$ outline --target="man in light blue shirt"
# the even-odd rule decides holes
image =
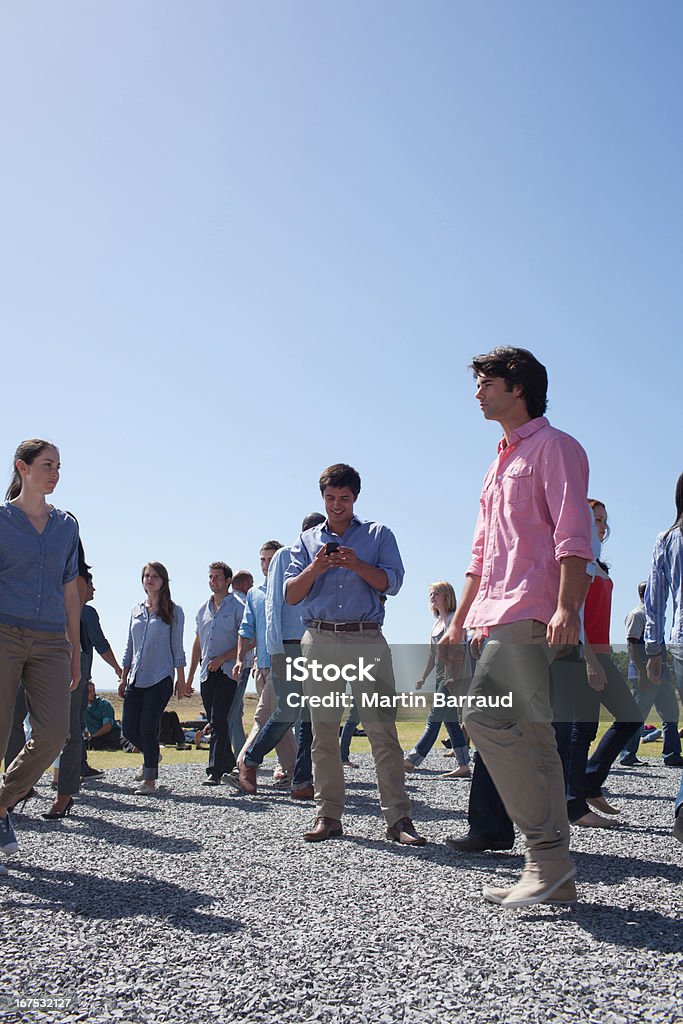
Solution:
[[[275,554],[283,546],[279,541],[271,540],[262,545],[260,552],[260,565],[266,579],[259,587],[252,587],[248,592],[239,634],[236,665],[233,674],[235,679],[240,678],[247,654],[255,645],[257,663],[256,684],[259,701],[254,717],[253,727],[247,740],[238,757],[238,763],[241,770],[244,754],[268,720],[275,706],[275,696],[270,674],[271,663],[266,640],[266,585],[270,564]],[[296,756],[296,745],[291,727],[277,744],[277,752],[282,770],[274,775],[277,781],[288,787],[293,775]],[[234,784],[246,792],[256,792],[255,785],[252,789],[240,780],[234,779]]]
[[[406,845],[423,845],[426,840],[417,833],[410,818],[411,805],[406,793],[403,754],[396,731],[395,710],[391,705],[395,690],[391,653],[380,629],[385,616],[380,596],[398,594],[405,573],[396,541],[390,529],[378,523],[358,520],[353,510],[362,485],[357,470],[347,464],[336,464],[323,471],[319,483],[327,517],[326,522],[303,533],[292,550],[285,581],[287,603],[300,606],[306,630],[302,638],[303,695],[310,707],[313,732],[312,756],[317,816],[313,828],[303,836],[306,842],[317,842],[341,835],[345,793],[344,778],[339,745],[339,725],[346,698],[346,683],[350,682],[374,756],[381,806],[387,825],[386,837]],[[372,700],[381,697],[389,702],[373,707]]]
[[[219,785],[223,775],[231,772],[237,762],[229,738],[228,721],[237,686],[232,674],[235,662],[238,635],[243,613],[243,605],[233,594],[228,593],[233,571],[225,562],[217,561],[210,564],[208,581],[212,596],[199,610],[196,617],[196,632],[187,683],[191,686],[198,665],[200,665],[200,684],[202,701],[211,727],[210,749],[205,785]]]
[[[250,650],[245,656],[241,675],[237,683],[237,688],[229,716],[228,725],[231,745],[234,752],[238,752],[242,750],[246,742],[246,736],[243,725],[244,707],[244,696],[253,665],[253,654]],[[254,583],[253,575],[247,570],[240,570],[233,575],[232,586],[232,592],[241,603],[244,608],[249,590],[253,587]]]
[[[312,799],[314,794],[312,780],[311,751],[312,734],[309,715],[302,716],[301,702],[292,707],[290,696],[294,694],[301,696],[301,685],[287,680],[286,657],[293,659],[302,655],[300,642],[304,629],[299,607],[287,604],[284,598],[284,577],[290,561],[290,547],[283,547],[276,551],[270,563],[267,578],[265,609],[266,626],[265,643],[271,662],[271,679],[278,703],[276,708],[256,738],[246,750],[240,766],[240,782],[244,792],[255,793],[257,786],[257,769],[267,754],[274,749],[295,723],[299,723],[296,761],[292,778],[292,798],[297,799]],[[321,513],[310,513],[303,521],[302,532],[324,522],[325,518]]]

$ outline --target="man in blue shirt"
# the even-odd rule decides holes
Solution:
[[[206,785],[219,785],[223,775],[231,772],[237,762],[230,742],[228,720],[237,687],[231,673],[235,663],[238,632],[242,618],[243,604],[232,594],[228,593],[233,574],[231,568],[224,562],[217,561],[210,564],[208,581],[212,596],[199,610],[196,617],[196,631],[188,677],[189,687],[200,664],[200,691],[206,714],[211,727],[211,734]]]
[[[406,794],[403,755],[396,731],[395,708],[388,707],[395,692],[391,653],[380,629],[385,615],[379,596],[398,594],[405,574],[396,541],[390,529],[375,522],[361,522],[352,512],[361,488],[360,475],[348,464],[334,464],[323,471],[319,483],[327,517],[326,522],[303,533],[291,553],[291,560],[285,578],[287,604],[300,605],[306,631],[301,639],[304,665],[290,664],[289,669],[301,670],[304,697],[310,708],[313,732],[312,756],[317,815],[313,828],[303,836],[306,841],[315,842],[341,835],[345,793],[344,776],[339,747],[339,725],[346,702],[346,683],[351,681],[359,712],[374,755],[381,805],[387,825],[387,838],[404,844],[423,845],[426,840],[417,834],[410,817],[412,807]],[[373,699],[381,697],[389,703],[373,706]]]
[[[263,728],[246,750],[240,766],[239,786],[246,792],[255,794],[257,787],[257,768],[298,720],[299,724],[296,760],[292,780],[292,798],[297,799],[313,799],[311,756],[312,735],[309,715],[302,716],[302,704],[293,707],[289,699],[292,694],[301,695],[301,686],[287,680],[286,659],[301,656],[301,640],[304,630],[300,609],[285,602],[284,595],[284,577],[290,561],[290,547],[282,547],[275,552],[268,569],[265,605],[266,629],[265,638],[266,646],[271,662],[271,679],[278,704]],[[302,532],[325,521],[325,517],[319,513],[310,513],[302,522]]]
[[[270,564],[277,551],[284,546],[278,540],[264,542],[260,550],[260,565],[265,578],[262,584],[249,590],[240,627],[234,678],[239,679],[249,652],[255,647],[257,663],[256,684],[259,700],[254,716],[253,728],[237,758],[241,769],[244,755],[270,717],[275,705],[274,691],[270,674],[271,663],[266,640],[266,590]],[[291,726],[277,743],[277,751],[281,767],[274,775],[276,782],[288,787],[293,776],[296,757],[296,746]],[[246,792],[256,793],[255,779],[252,787],[241,779],[231,781]]]

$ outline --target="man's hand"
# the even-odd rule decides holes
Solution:
[[[449,667],[449,676],[454,677],[460,677],[466,656],[466,645],[462,641],[462,627],[454,626],[453,620],[438,643],[438,658],[445,665]]]
[[[326,555],[326,547],[324,544],[318,551],[309,566],[316,576],[323,574],[336,564],[333,560],[337,555],[337,551],[330,555]]]
[[[558,607],[550,621],[547,627],[546,638],[549,645],[554,646],[576,646],[579,642],[581,625],[579,613],[565,610]]]
[[[213,657],[209,662],[207,667],[209,671],[214,672],[218,671],[221,667],[223,663],[223,659],[220,657]]]
[[[232,671],[232,675],[233,679],[239,682],[243,669],[243,665],[242,661],[237,660]]]
[[[589,685],[595,692],[603,692],[607,682],[604,670],[597,660],[596,662],[587,661],[587,672]]]
[[[328,567],[341,567],[357,573],[361,563],[361,561],[353,548],[341,546],[327,557]]]
[[[649,656],[647,663],[647,674],[649,681],[655,685],[659,685],[661,681],[662,667],[662,654]]]
[[[122,679],[119,685],[117,690],[119,697],[123,698],[125,695],[126,686],[127,684],[125,679]]]
[[[81,667],[80,648],[78,649],[72,649],[70,664],[70,691],[74,691],[80,683],[81,677]]]

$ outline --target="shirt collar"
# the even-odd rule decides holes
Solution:
[[[519,441],[532,435],[540,429],[550,424],[546,417],[542,416],[529,420],[511,433],[509,443],[504,436],[499,442],[498,449],[499,454],[515,444]]]
[[[327,518],[324,523],[320,524],[321,536],[323,531],[331,536],[337,536],[337,534],[330,530]],[[354,512],[348,526],[347,531],[353,525],[361,525],[361,521]]]

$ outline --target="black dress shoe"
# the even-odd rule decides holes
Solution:
[[[461,852],[471,853],[502,850],[510,850],[514,847],[514,842],[497,840],[493,838],[479,835],[469,832],[461,838],[450,838],[446,839],[446,845],[451,849]]]
[[[222,783],[220,778],[209,777],[204,780],[202,784],[206,786],[218,786]]]
[[[634,755],[631,755],[624,758],[619,762],[620,766],[625,767],[641,767],[648,766],[648,762],[640,759]]]
[[[663,760],[664,765],[667,767],[683,767],[683,757],[676,755],[678,756],[668,757]]]

